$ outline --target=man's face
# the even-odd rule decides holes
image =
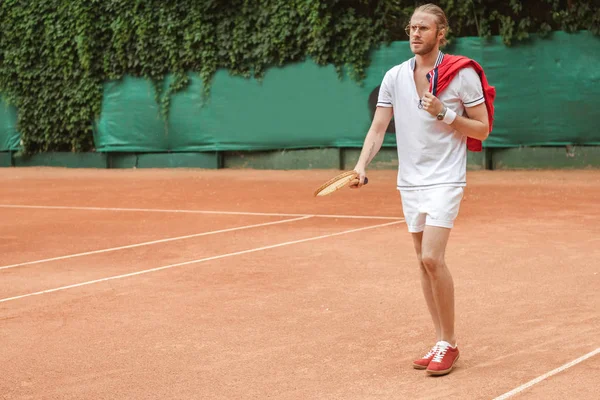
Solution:
[[[434,16],[428,13],[418,12],[412,16],[408,30],[411,51],[415,54],[420,55],[424,55],[430,53],[439,43],[440,37],[438,34],[437,25]]]

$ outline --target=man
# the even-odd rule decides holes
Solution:
[[[448,24],[444,11],[437,6],[429,4],[416,8],[406,30],[410,38],[410,47],[415,56],[387,71],[380,87],[376,112],[364,142],[360,157],[354,169],[361,177],[355,188],[363,186],[366,168],[380,149],[389,123],[394,115],[399,165],[397,184],[408,229],[412,236],[420,269],[421,285],[428,309],[433,321],[437,342],[425,356],[413,362],[414,368],[421,369],[432,375],[443,375],[450,372],[459,356],[454,329],[454,281],[445,262],[445,252],[451,229],[457,216],[466,183],[466,169],[467,151],[488,137],[492,123],[494,88],[488,86],[483,72],[477,63],[464,57],[445,55],[438,49],[446,43]]]

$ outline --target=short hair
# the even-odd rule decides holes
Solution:
[[[413,13],[413,15],[418,12],[422,12],[434,15],[436,19],[437,29],[440,30],[444,30],[444,36],[440,42],[440,47],[446,46],[447,42],[446,35],[448,31],[449,26],[447,18],[445,12],[438,6],[432,3],[428,3],[417,7]]]

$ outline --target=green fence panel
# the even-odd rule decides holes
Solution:
[[[367,105],[368,91],[349,79],[339,80],[333,67],[322,67],[309,61],[269,70],[262,81],[231,76],[223,69],[215,75],[208,103],[202,108],[201,97],[202,84],[198,76],[192,76],[190,87],[173,97],[169,119],[169,138],[172,151],[223,150],[257,150],[352,146],[363,140],[370,121],[369,111]]]
[[[128,77],[118,81],[113,81],[105,83],[101,115],[95,124],[94,139],[97,151],[106,152],[145,152],[164,151],[168,150],[168,144],[165,120],[160,116],[159,107],[155,98],[155,89],[152,83],[146,79]]]
[[[17,131],[17,111],[15,107],[9,105],[0,98],[0,151],[17,151],[20,147],[20,135]]]
[[[310,60],[268,70],[262,81],[231,76],[222,69],[215,75],[207,104],[202,103],[203,82],[196,74],[190,73],[190,86],[173,96],[167,123],[160,118],[152,84],[144,80],[129,78],[106,84],[102,113],[97,125],[95,138],[98,151],[129,152],[168,151],[182,152],[292,149],[318,147],[361,147],[372,120],[379,86],[387,70],[413,56],[407,42],[395,42],[374,52],[366,79],[360,84],[347,77],[339,79],[333,66],[319,66]],[[494,131],[483,145],[489,147],[506,147],[552,145],[600,145],[600,132],[595,123],[600,117],[600,67],[600,38],[588,32],[575,33],[555,32],[547,38],[532,37],[528,42],[506,47],[499,38],[459,38],[444,52],[460,54],[476,59],[484,68],[490,84],[496,87]],[[386,147],[395,146],[395,129],[391,122],[384,143]]]
[[[202,81],[197,74],[188,73],[189,85],[185,90],[172,95],[167,126],[168,136],[168,148],[172,150],[185,152],[200,151],[215,151],[219,146],[218,131],[214,129],[209,129],[203,115],[203,85]],[[165,80],[165,90],[172,81],[174,77],[170,76]]]
[[[596,123],[600,118],[600,67],[600,38],[588,32],[570,34],[563,32],[555,32],[548,39],[533,37],[528,43],[505,47],[497,36],[484,43],[482,63],[485,68],[490,83],[496,86],[497,92],[494,131],[485,143],[490,147],[504,147],[577,144],[582,145],[600,145],[600,131]]]

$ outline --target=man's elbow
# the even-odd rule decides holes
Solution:
[[[483,141],[487,139],[490,133],[490,127],[488,122],[486,121],[481,123],[483,125],[480,129],[478,133],[480,137],[480,140]]]
[[[490,131],[489,127],[487,124],[485,128],[482,132],[482,141],[487,139],[489,137]]]

